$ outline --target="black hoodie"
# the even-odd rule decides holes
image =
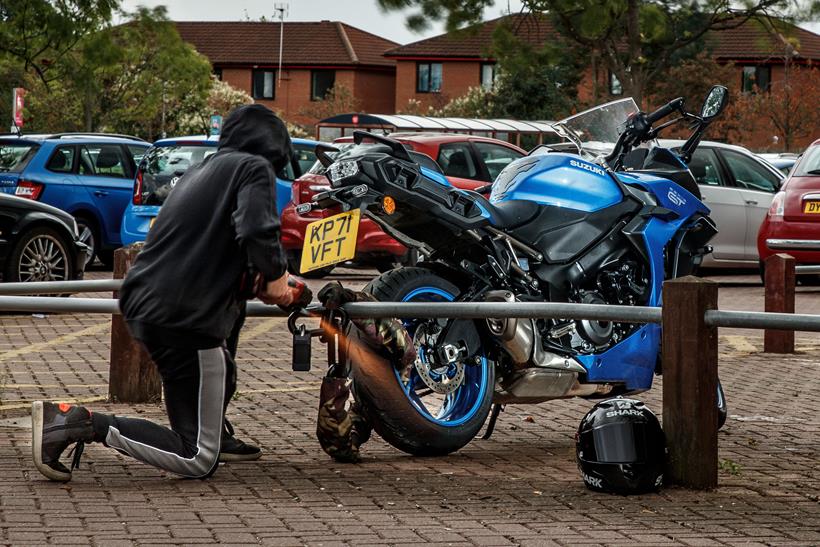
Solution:
[[[241,275],[249,266],[262,273],[267,282],[278,278],[286,271],[286,261],[279,241],[280,225],[275,209],[275,172],[285,166],[292,154],[291,141],[284,123],[268,109],[259,104],[238,107],[226,118],[220,138],[218,151],[201,164],[188,170],[168,197],[147,237],[144,247],[127,276],[120,295],[120,306],[130,330],[136,338],[176,347],[210,348],[220,345],[227,337],[240,311],[237,289]]]

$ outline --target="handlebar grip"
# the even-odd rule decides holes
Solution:
[[[651,125],[679,109],[684,104],[684,97],[678,97],[650,114],[646,115],[646,121]]]

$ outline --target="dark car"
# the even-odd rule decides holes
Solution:
[[[72,215],[54,207],[31,200],[0,193],[0,269],[4,281],[10,282],[51,281],[82,279],[88,247],[80,241],[77,223]]]

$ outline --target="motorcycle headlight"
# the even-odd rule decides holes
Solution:
[[[354,176],[359,173],[359,167],[357,162],[353,160],[347,160],[334,163],[328,168],[327,175],[332,187],[336,188],[342,186],[342,182],[343,180]]]

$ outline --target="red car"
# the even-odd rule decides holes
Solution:
[[[472,190],[490,184],[506,165],[526,154],[523,150],[509,143],[495,139],[468,135],[419,133],[397,133],[390,136],[405,145],[420,164],[443,173],[454,187]],[[282,243],[287,252],[290,270],[298,275],[306,227],[309,223],[334,213],[326,211],[313,211],[303,215],[296,212],[297,204],[311,202],[315,193],[329,189],[329,182],[320,163],[316,162],[312,169],[292,184],[292,199],[281,213],[282,233]],[[359,225],[356,250],[356,262],[371,264],[383,272],[413,259],[407,248],[386,234],[371,220],[362,217]],[[333,142],[343,151],[352,147],[352,137],[344,137]],[[320,277],[326,275],[332,270],[333,266],[303,274],[307,277]]]
[[[774,198],[770,209],[759,230],[757,243],[761,261],[776,253],[785,253],[793,256],[798,264],[820,265],[820,140],[817,140],[806,150],[792,170],[790,175]],[[798,276],[800,282],[815,284],[820,282],[820,275]]]

